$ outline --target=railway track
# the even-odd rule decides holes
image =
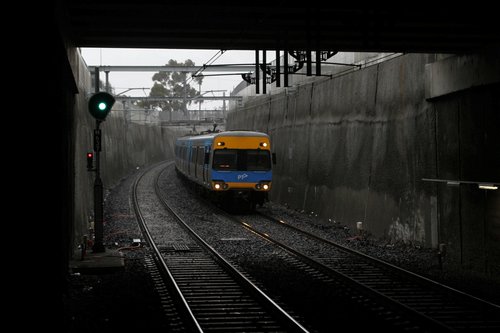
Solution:
[[[223,213],[229,218],[300,259],[324,274],[338,281],[353,300],[366,309],[374,312],[391,326],[406,330],[441,331],[498,331],[500,327],[500,307],[496,305],[430,280],[426,278],[340,245],[268,215],[237,217]],[[299,238],[300,242],[294,241]]]
[[[154,254],[154,260],[157,264],[166,287],[169,300],[164,303],[175,303],[175,312],[172,316],[176,322],[176,329],[181,331],[206,332],[307,332],[307,330],[223,258],[188,226],[179,215],[170,208],[158,187],[158,179],[164,167],[163,164],[146,171],[133,184],[132,199],[136,215],[144,235]],[[161,204],[161,209],[169,212],[171,218],[167,220],[148,219],[143,212],[139,198],[141,195],[139,187],[149,192],[153,184],[156,197]],[[163,224],[171,223],[169,235],[161,232]],[[151,197],[152,193],[144,193],[145,196]],[[141,182],[148,183],[140,187]]]

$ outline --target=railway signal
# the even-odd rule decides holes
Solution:
[[[93,163],[93,158],[95,152],[95,168],[89,169],[89,171],[95,171],[94,188],[94,243],[92,249],[94,253],[101,253],[106,251],[103,242],[103,214],[104,210],[103,193],[103,183],[100,174],[100,155],[102,142],[100,126],[101,122],[104,121],[115,102],[115,98],[110,94],[106,92],[99,92],[99,68],[96,66],[94,75],[95,83],[95,92],[90,98],[88,102],[88,109],[91,115],[96,119],[94,132],[94,153],[88,153],[87,156],[87,167],[89,167],[91,162]],[[92,156],[92,161],[89,160]]]
[[[87,152],[86,156],[87,158],[87,169],[88,171],[92,171],[93,169],[93,164],[94,154],[91,152]]]
[[[104,92],[98,92],[90,97],[88,104],[88,108],[90,113],[96,120],[100,121],[104,121],[106,117],[110,111],[115,102],[115,98],[111,94]]]

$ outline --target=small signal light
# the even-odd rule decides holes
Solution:
[[[268,144],[267,142],[261,142],[260,145],[261,146],[265,148],[269,145]]]
[[[93,160],[94,154],[92,152],[88,152],[86,156],[87,156],[87,168],[89,171],[93,169]]]

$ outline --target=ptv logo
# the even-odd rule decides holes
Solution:
[[[238,180],[243,180],[249,176],[245,173],[243,174],[239,174],[237,177]]]

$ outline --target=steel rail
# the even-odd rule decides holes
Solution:
[[[466,293],[464,292],[415,273],[374,257],[326,239],[281,220],[260,212],[256,212],[260,215],[268,219],[281,225],[306,235],[309,237],[327,244],[338,248],[342,250],[361,257],[378,265],[392,269],[392,270],[413,278],[420,282],[424,281],[429,284],[454,294],[466,298],[483,306],[491,307],[497,310],[500,310],[500,306],[496,304]]]
[[[437,329],[441,331],[455,332],[456,330],[424,314],[393,299],[357,281],[351,277],[328,266],[320,262],[269,236],[267,233],[260,231],[253,227],[248,223],[240,219],[224,213],[226,217],[240,224],[245,228],[297,257],[313,267],[330,276],[341,279],[345,283],[362,293],[369,294],[383,302],[388,309],[394,310],[405,313],[408,316],[418,321],[420,325],[430,329]]]
[[[152,166],[141,173],[136,179],[133,184],[132,197],[133,207],[140,227],[148,243],[153,250],[154,255],[161,271],[168,277],[167,283],[174,292],[174,296],[183,313],[187,317],[188,321],[186,324],[192,332],[203,332],[203,331],[197,320],[194,316],[187,302],[167,265],[154,241],[150,232],[145,222],[145,220],[140,210],[137,194],[137,189],[139,182],[146,173],[151,171],[156,166]],[[168,165],[174,162],[167,162]]]
[[[392,276],[396,276],[414,285],[415,290],[428,290],[434,293],[432,297],[434,297],[441,302],[441,310],[433,308],[431,309],[421,309],[413,308],[414,305],[408,306],[403,302],[408,302],[404,294],[398,296],[403,301],[393,300],[431,320],[431,322],[437,322],[453,330],[462,329],[463,327],[478,326],[489,329],[500,326],[500,306],[435,281],[368,255],[341,245],[314,234],[268,215],[258,212],[262,216],[281,226],[289,228],[305,235],[310,238],[335,247],[344,252],[364,259],[380,269],[389,273],[388,277]],[[448,315],[446,308],[458,301],[455,306],[459,306],[464,316],[457,315],[453,318],[439,319],[440,315],[444,318]],[[478,320],[475,316],[481,316],[483,320]],[[397,296],[385,295],[390,299]],[[425,300],[424,302],[419,307],[425,307]],[[376,286],[374,290],[378,293]],[[466,313],[469,318],[465,317]]]
[[[160,200],[164,206],[178,221],[197,241],[200,245],[208,250],[213,258],[224,267],[228,273],[229,273],[242,284],[247,290],[252,292],[257,298],[261,300],[262,305],[280,318],[279,323],[285,324],[290,332],[308,332],[308,330],[304,327],[260,289],[245,276],[238,271],[235,267],[224,258],[210,245],[197,234],[182,218],[179,214],[172,209],[166,200],[159,186],[159,179],[161,175],[166,169],[166,168],[159,172],[155,184],[155,190]]]

